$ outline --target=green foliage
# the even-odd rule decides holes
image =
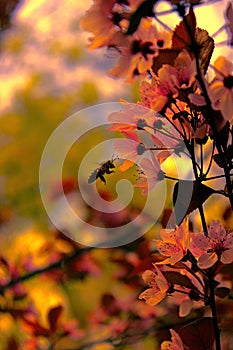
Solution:
[[[8,113],[2,115],[1,121],[0,132],[5,137],[5,142],[2,148],[0,161],[1,173],[5,180],[4,199],[5,203],[15,208],[17,214],[38,219],[43,214],[42,204],[40,198],[38,177],[40,160],[43,150],[49,136],[68,113],[72,103],[72,96],[67,95],[62,98],[58,98],[51,96],[37,96],[33,90],[33,86],[29,84],[24,91],[20,92],[16,98],[15,103],[15,107]]]

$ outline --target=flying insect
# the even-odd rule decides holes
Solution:
[[[101,165],[96,169],[92,172],[88,179],[88,183],[90,184],[97,180],[98,178],[105,184],[106,184],[106,180],[104,176],[107,174],[115,173],[114,172],[114,170],[111,170],[115,168],[115,166],[113,162],[115,160],[108,160],[108,161],[101,163]]]

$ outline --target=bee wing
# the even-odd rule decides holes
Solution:
[[[88,183],[90,184],[94,182],[98,177],[98,169],[97,169],[95,170],[91,173],[91,174],[88,179]]]

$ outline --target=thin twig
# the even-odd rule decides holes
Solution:
[[[11,280],[5,284],[0,286],[0,294],[4,292],[6,290],[16,285],[32,278],[36,276],[47,272],[55,269],[62,268],[63,265],[83,254],[93,249],[93,247],[86,247],[84,248],[78,249],[69,254],[66,255],[59,260],[53,263],[41,268],[39,268],[35,270]]]

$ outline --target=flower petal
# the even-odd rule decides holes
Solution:
[[[181,339],[179,335],[172,329],[170,329],[171,336],[171,340],[173,341],[164,341],[161,345],[161,350],[184,350],[183,344]]]
[[[202,255],[201,256],[198,261],[198,267],[202,269],[206,269],[212,266],[217,262],[218,258],[216,253],[214,252],[212,253],[206,253]]]
[[[210,224],[208,231],[209,235],[209,238],[214,241],[219,241],[223,240],[226,236],[226,231],[222,225],[221,224],[219,220],[213,220]]]
[[[161,302],[165,297],[166,295],[166,293],[160,292],[157,291],[152,288],[148,288],[150,289],[147,289],[139,295],[139,299],[143,299],[145,300],[147,304],[154,306]]]
[[[226,250],[222,253],[221,258],[222,259],[220,259],[223,264],[228,264],[233,262],[233,247],[231,248]]]
[[[225,89],[225,91],[221,99],[220,104],[220,108],[223,116],[225,120],[231,120],[233,116],[233,89],[229,90],[230,89]]]
[[[185,299],[181,302],[179,310],[179,315],[180,317],[184,317],[188,315],[191,309],[192,309],[193,303],[190,299]]]
[[[209,240],[204,234],[198,233],[200,234],[196,233],[192,233],[194,234],[191,234],[192,239],[194,244],[199,248],[203,250],[207,250],[211,247],[209,241]]]
[[[217,58],[217,59],[214,63],[214,67],[215,67],[217,71],[216,70],[216,75],[221,75],[217,73],[219,72],[218,71],[222,73],[225,77],[229,75],[231,75],[233,69],[233,65],[231,61],[227,60],[224,56],[221,56]]]

